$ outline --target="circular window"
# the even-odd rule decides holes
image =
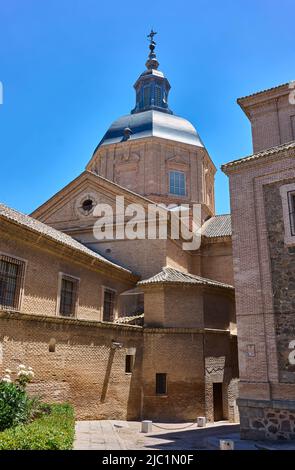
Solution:
[[[80,197],[76,199],[75,206],[75,210],[76,214],[80,217],[88,217],[92,215],[96,206],[98,203],[98,197],[96,193],[88,192],[90,193],[85,193],[80,195]]]
[[[92,199],[88,199],[84,200],[82,204],[82,208],[84,212],[88,213],[93,209],[94,205],[94,203]]]

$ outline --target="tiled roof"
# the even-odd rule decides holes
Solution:
[[[244,157],[240,159],[235,160],[225,164],[221,167],[223,171],[238,166],[238,165],[254,161],[264,157],[268,157],[276,154],[280,152],[292,149],[295,149],[295,141],[292,141],[287,143],[267,149],[252,155]]]
[[[206,286],[213,287],[217,287],[229,289],[234,289],[233,286],[223,283],[188,273],[182,272],[170,267],[164,267],[161,272],[148,279],[138,282],[139,286],[153,285],[162,284],[181,284]]]
[[[43,235],[61,244],[85,254],[104,263],[105,264],[126,272],[132,274],[129,270],[108,260],[98,253],[88,248],[70,236],[51,227],[29,216],[10,208],[5,205],[0,203],[0,217],[11,221],[21,226],[23,226],[33,231]]]
[[[253,93],[249,95],[238,98],[238,103],[243,100],[258,95],[275,90],[289,86],[289,83],[283,83],[285,84],[281,84],[277,86],[276,86],[266,89]]]
[[[207,220],[202,227],[202,236],[210,238],[232,236],[231,217],[229,213],[224,215],[220,215],[214,216]]]

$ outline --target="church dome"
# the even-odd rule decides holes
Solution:
[[[192,124],[184,118],[171,114],[157,110],[149,109],[149,110],[123,116],[114,121],[102,139],[97,148],[105,145],[118,143],[128,140],[135,140],[148,137],[158,137],[200,147],[204,146],[196,130]]]
[[[125,115],[114,121],[96,148],[94,154],[99,147],[111,144],[115,144],[129,140],[131,141],[148,137],[157,137],[199,147],[204,147],[204,146],[194,126],[188,121],[178,116],[174,115],[168,104],[168,97],[171,86],[169,82],[162,72],[158,70],[159,63],[155,53],[155,48],[156,44],[154,40],[155,32],[152,30],[148,37],[150,40],[150,51],[146,65],[146,69],[139,77],[134,85],[136,96],[136,101],[135,106],[129,115]]]

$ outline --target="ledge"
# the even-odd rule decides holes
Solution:
[[[99,328],[104,329],[115,329],[121,331],[136,331],[141,333],[143,329],[142,327],[137,325],[133,325],[119,324],[99,321],[78,319],[76,318],[68,318],[53,316],[47,316],[43,315],[31,314],[13,311],[0,310],[0,318],[7,319],[19,320],[32,321],[37,321],[45,323],[53,323],[58,324],[91,327]]]

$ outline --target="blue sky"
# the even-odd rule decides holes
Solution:
[[[252,148],[249,122],[235,101],[239,97],[295,79],[294,42],[294,0],[212,0],[160,0],[156,2],[87,0],[8,0],[0,0],[0,79],[4,88],[4,101],[0,108],[1,201],[24,212],[30,212],[82,172],[94,149],[111,122],[121,115],[129,112],[134,106],[134,82],[143,70],[148,51],[146,35],[152,26],[157,32],[157,54],[160,64],[171,84],[170,107],[175,113],[189,119],[196,127],[217,167],[228,161],[251,153]],[[229,212],[228,180],[219,170],[216,179],[216,207],[218,213]]]

